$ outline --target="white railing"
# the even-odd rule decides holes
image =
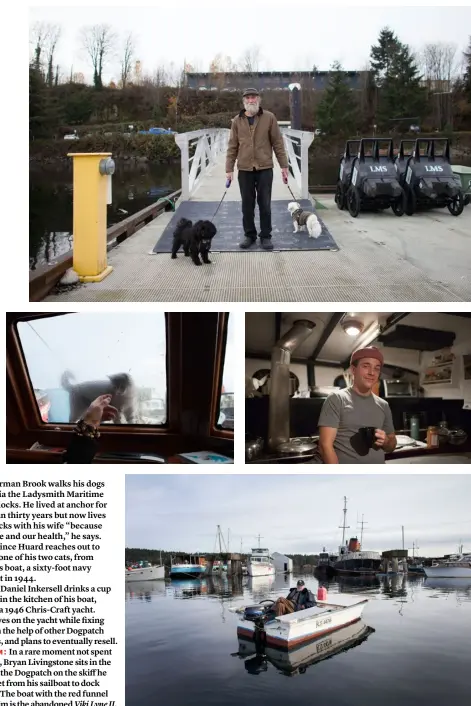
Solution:
[[[175,140],[181,151],[181,176],[182,200],[188,199],[197,187],[208,168],[214,164],[221,153],[227,149],[230,129],[206,129],[188,132],[175,135]]]
[[[308,170],[308,151],[310,146],[314,139],[314,133],[287,128],[284,128],[282,132],[289,162],[292,173],[298,187],[301,193],[301,198],[308,199],[309,195],[308,181],[309,177]]]

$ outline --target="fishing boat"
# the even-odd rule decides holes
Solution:
[[[203,576],[206,570],[205,561],[203,557],[190,556],[189,559],[183,559],[179,557],[171,558],[170,577],[172,579],[180,579],[197,578]]]
[[[237,631],[238,638],[263,640],[264,644],[286,650],[298,647],[322,636],[357,622],[361,617],[364,608],[369,599],[364,596],[337,594],[323,600],[317,600],[317,604],[312,608],[277,617],[273,614],[272,607],[274,601],[266,600],[257,605],[231,609],[240,615]]]
[[[375,630],[365,624],[361,619],[352,624],[337,630],[329,635],[318,638],[293,650],[285,650],[272,646],[264,646],[260,649],[255,641],[239,638],[239,647],[238,656],[245,661],[246,670],[252,674],[264,671],[260,669],[264,662],[268,661],[284,674],[291,677],[304,674],[307,668],[329,658],[353,648],[364,642]]]
[[[434,562],[431,567],[423,567],[427,578],[471,578],[471,554],[460,554],[452,555],[447,559],[443,561]]]
[[[127,566],[125,572],[125,583],[155,580],[165,580],[165,567],[162,565],[152,565],[146,561],[139,561]]]

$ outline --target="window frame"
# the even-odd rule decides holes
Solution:
[[[7,376],[12,386],[25,432],[35,432],[40,443],[41,438],[53,432],[72,432],[75,423],[62,423],[43,422],[36,399],[17,325],[21,322],[33,321],[46,318],[66,315],[79,312],[64,311],[60,312],[45,312],[38,313],[24,312],[26,313],[7,312],[7,329],[6,333],[7,353]],[[126,425],[120,424],[104,425],[99,429],[102,437],[118,435],[136,437],[174,434],[179,432],[179,406],[181,398],[181,333],[182,325],[181,314],[165,312],[166,340],[167,406],[167,420],[165,425]]]
[[[217,421],[220,410],[220,403],[222,386],[229,320],[229,316],[233,316],[233,312],[224,312],[218,314],[216,346],[215,359],[213,377],[213,386],[210,415],[210,436],[226,439],[234,440],[234,430],[218,428]],[[235,390],[234,392],[234,403],[235,401]]]

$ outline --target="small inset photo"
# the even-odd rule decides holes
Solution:
[[[234,456],[234,316],[227,313],[178,313],[125,311],[88,313],[6,313],[7,381],[7,463],[159,463],[232,464]]]
[[[318,464],[449,463],[468,465],[471,461],[471,313],[309,312],[293,313],[259,312],[245,314],[245,460],[251,464],[307,463]]]

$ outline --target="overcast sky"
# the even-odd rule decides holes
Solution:
[[[119,39],[118,49],[127,33],[132,32],[137,44],[136,58],[142,62],[143,73],[152,73],[157,67],[171,64],[182,67],[185,60],[202,71],[207,71],[211,61],[219,52],[237,62],[246,49],[258,46],[261,54],[260,70],[311,69],[314,63],[320,70],[327,70],[334,60],[339,60],[347,70],[362,69],[369,58],[371,45],[375,44],[381,28],[387,25],[396,32],[400,40],[418,50],[427,42],[452,42],[458,46],[457,58],[467,45],[471,26],[471,7],[400,7],[338,7],[334,2],[320,7],[299,0],[289,3],[277,0],[252,2],[238,0],[237,4],[180,1],[163,3],[157,8],[137,6],[127,7],[99,6],[85,7],[30,7],[30,26],[37,22],[57,23],[63,28],[56,55],[62,74],[68,77],[71,71],[80,72],[91,82],[92,70],[80,43],[79,31],[82,26],[105,23],[111,25]],[[104,73],[104,81],[119,80],[119,66],[122,53],[119,49]]]
[[[257,546],[256,535],[262,534],[261,544],[273,551],[292,553],[318,553],[325,545],[328,551],[336,550],[342,538],[342,512],[344,495],[348,497],[347,536],[359,535],[356,519],[364,515],[365,526],[363,548],[378,551],[402,547],[401,525],[405,525],[405,547],[412,551],[412,543],[418,540],[420,556],[435,556],[456,552],[461,539],[466,550],[471,552],[471,519],[469,511],[469,499],[471,495],[471,475],[355,475],[327,476],[290,475],[126,475],[126,547],[206,552],[214,550],[217,524],[221,525],[225,537],[230,527],[232,551],[240,551],[241,537],[244,553]]]
[[[120,313],[77,313],[56,317],[49,317],[26,323],[21,321],[18,328],[34,388],[42,389],[59,387],[61,374],[67,369],[75,374],[77,382],[88,380],[105,379],[108,375],[121,372],[130,373],[138,386],[155,388],[159,391],[159,396],[165,397],[166,385],[166,369],[165,318],[162,312],[148,313],[124,312]],[[235,353],[233,317],[229,317],[225,364],[223,374],[223,384],[226,392],[234,392]]]

